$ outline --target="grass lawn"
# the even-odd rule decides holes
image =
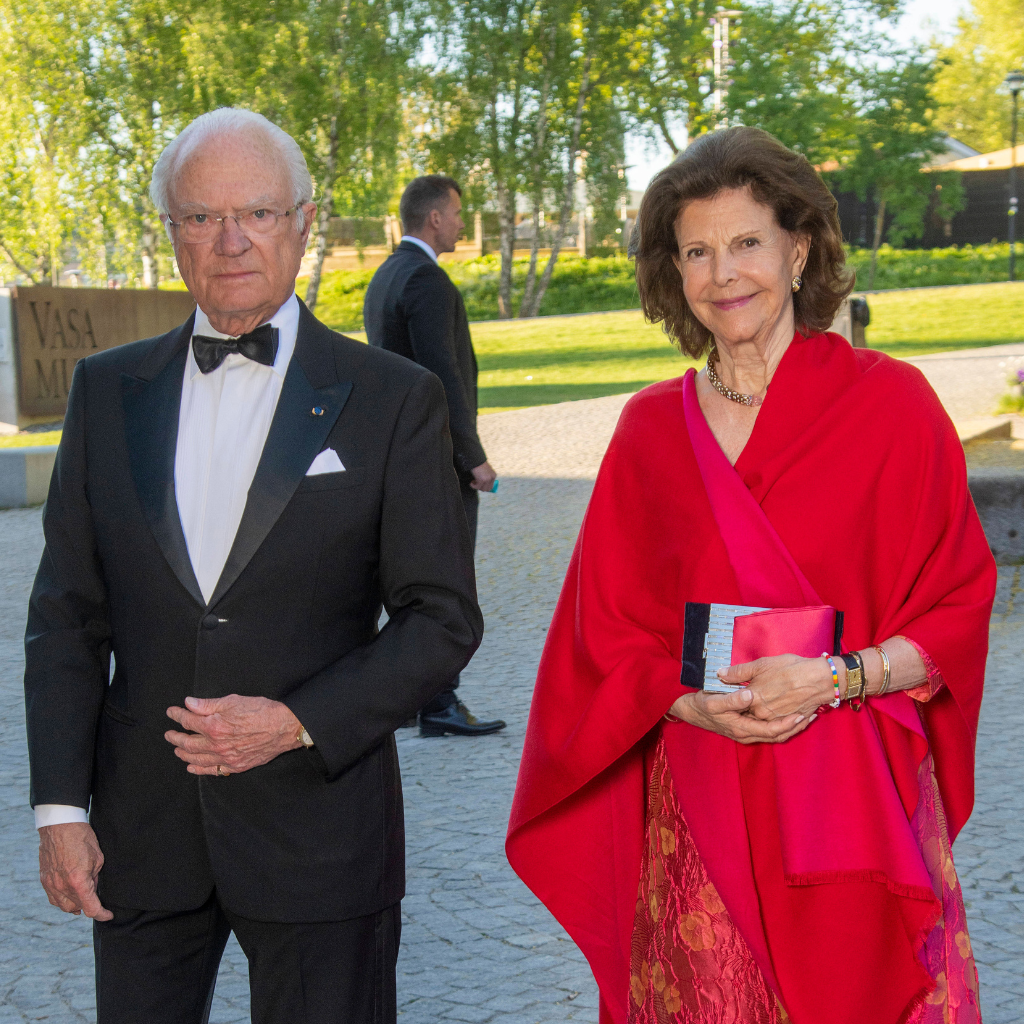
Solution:
[[[47,446],[58,444],[61,434],[59,430],[22,434],[6,436],[0,436],[0,448]]]
[[[1024,282],[1004,283],[928,289],[912,289],[868,295],[872,321],[867,330],[868,345],[898,357],[902,357],[1024,341]]]
[[[477,323],[471,328],[480,366],[480,408],[485,412],[598,397],[635,391],[653,382],[681,375],[694,361],[681,357],[658,326],[646,324],[639,310],[621,312]],[[866,333],[870,346],[901,357],[1024,341],[1024,282],[940,288],[920,288],[869,295],[872,321]],[[0,438],[0,447],[55,444],[60,434],[53,432]]]
[[[511,408],[599,397],[638,390],[651,383],[680,375],[695,362],[681,356],[658,326],[646,324],[638,311],[623,312],[554,318],[513,323],[491,322],[473,325],[473,338],[481,370],[479,399],[481,411],[490,412]]]
[[[639,311],[520,321],[490,322],[473,325],[473,336],[480,366],[480,405],[483,412],[630,392],[657,381],[680,375],[695,362],[682,357],[671,345],[659,326],[645,324]],[[870,346],[900,357],[1024,341],[1024,282],[878,293],[868,296],[873,321],[866,332]]]

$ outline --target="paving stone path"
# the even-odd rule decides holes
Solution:
[[[920,368],[935,389],[952,419],[958,421],[993,414],[997,409],[1000,397],[1007,392],[1007,378],[1024,366],[1024,344],[1017,343],[915,357],[907,360]]]
[[[411,729],[398,733],[407,811],[409,881],[399,973],[400,1018],[408,1024],[459,1021],[523,1024],[597,1020],[596,990],[586,963],[572,942],[512,873],[503,856],[503,840],[540,648],[601,455],[626,398],[618,397],[486,416],[481,422],[484,445],[503,476],[499,494],[482,498],[478,574],[488,636],[464,677],[462,696],[474,711],[508,719],[505,733],[478,740],[420,740]],[[0,998],[0,1023],[46,1020],[54,1024],[94,1021],[89,922],[64,916],[47,904],[37,882],[36,843],[29,809],[21,700],[22,638],[25,602],[41,546],[38,509],[0,512]],[[1024,1019],[1024,791],[1020,786],[1024,706],[1020,698],[1020,655],[1024,642],[1024,581],[1018,568],[1002,569],[979,750],[977,811],[955,847],[980,968],[986,1024],[1010,1024]],[[223,963],[211,1020],[219,1024],[248,1021],[246,960],[232,942]]]

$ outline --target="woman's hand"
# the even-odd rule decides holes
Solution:
[[[750,713],[755,698],[747,687],[734,693],[722,694],[700,692],[688,694],[676,700],[669,712],[690,724],[727,737],[743,744],[768,743],[782,743],[804,730],[816,716],[797,713],[766,721]]]
[[[748,714],[764,722],[772,722],[799,714],[808,716],[833,699],[834,691],[829,667],[823,658],[803,658],[796,655],[789,654],[772,657],[762,658],[750,663],[732,666],[718,673],[720,679],[726,683],[743,687],[750,696]],[[841,685],[845,686],[845,666],[840,658],[835,658],[840,674]]]

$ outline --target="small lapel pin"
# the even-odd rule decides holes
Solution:
[[[322,416],[324,412],[323,408],[319,406],[312,407],[311,414],[317,417]]]

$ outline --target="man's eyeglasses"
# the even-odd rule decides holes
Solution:
[[[248,237],[269,235],[274,232],[280,223],[288,219],[298,207],[294,206],[282,212],[277,212],[263,207],[245,211],[232,215],[217,216],[209,213],[197,213],[184,216],[178,221],[167,220],[168,225],[176,229],[180,241],[187,243],[199,243],[211,241],[218,236],[225,221],[234,218],[240,230]]]

